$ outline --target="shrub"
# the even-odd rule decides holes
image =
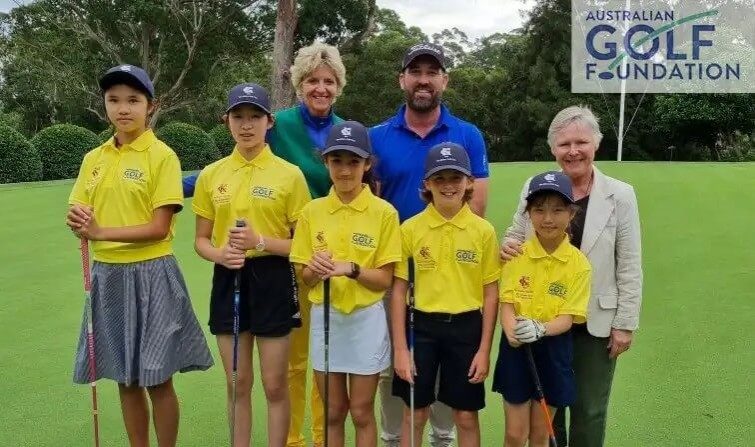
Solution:
[[[76,177],[85,154],[100,144],[99,136],[85,128],[70,124],[60,124],[48,127],[40,131],[32,138],[31,143],[39,153],[42,160],[42,180],[52,180]]]
[[[230,155],[235,147],[235,142],[229,130],[225,124],[220,124],[211,129],[209,133],[219,151],[220,155],[223,157]]]
[[[219,159],[220,155],[218,150],[213,140],[208,133],[197,127],[189,124],[178,122],[172,122],[158,129],[157,136],[175,151],[181,162],[182,170],[198,170]]]
[[[103,144],[111,138],[114,134],[114,129],[111,127],[109,127],[99,133],[98,136],[101,144]]]
[[[37,181],[42,178],[42,163],[39,154],[35,148],[21,133],[7,126],[0,126],[0,183],[7,183]]]

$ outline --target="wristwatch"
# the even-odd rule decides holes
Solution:
[[[351,272],[345,276],[351,279],[357,279],[359,276],[361,272],[361,268],[360,268],[359,264],[355,263],[356,262],[351,262]]]
[[[265,241],[262,235],[260,233],[259,238],[259,242],[255,245],[254,249],[261,252],[265,250],[266,246]]]

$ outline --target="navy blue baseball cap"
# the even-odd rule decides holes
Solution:
[[[527,200],[529,200],[535,195],[547,191],[551,191],[561,195],[570,203],[574,203],[572,186],[571,181],[564,173],[557,171],[550,171],[534,176],[531,180],[528,187]]]
[[[123,84],[130,86],[144,92],[150,98],[154,98],[155,94],[153,83],[145,70],[137,66],[126,64],[122,64],[114,67],[108,70],[99,81],[99,85],[103,93],[114,85]]]
[[[345,150],[353,153],[363,158],[369,158],[372,153],[372,147],[370,141],[368,132],[364,125],[356,121],[344,121],[333,126],[330,131],[327,139],[326,148],[322,151],[322,155],[339,150]]]
[[[411,46],[405,53],[402,64],[402,72],[417,58],[424,55],[430,56],[435,59],[444,71],[446,68],[446,62],[443,47],[434,43],[424,42]]]
[[[246,104],[255,106],[261,109],[269,115],[271,115],[269,94],[265,88],[257,84],[251,83],[243,83],[237,85],[232,88],[228,95],[228,101],[226,113],[237,106]]]
[[[468,176],[471,176],[471,163],[467,151],[461,146],[455,143],[449,142],[445,142],[434,146],[430,150],[425,161],[425,168],[424,179],[427,179],[434,174],[440,171],[448,169],[458,171]]]

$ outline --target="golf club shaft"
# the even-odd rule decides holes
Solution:
[[[85,295],[85,301],[87,320],[87,345],[89,365],[89,376],[92,393],[92,397],[94,441],[94,446],[99,447],[98,403],[96,385],[96,366],[94,341],[93,322],[91,295],[91,276],[89,254],[88,240],[82,237],[80,244],[82,267]]]
[[[409,346],[412,375],[414,375],[414,316],[415,294],[415,271],[413,257],[408,257],[408,279],[409,297],[408,301],[409,305],[409,333],[408,342]],[[410,447],[415,447],[415,390],[414,379],[410,384]]]
[[[550,447],[557,447],[557,442],[555,437],[555,433],[553,428],[551,415],[544,394],[535,362],[533,352],[530,344],[526,344],[525,348],[529,365],[533,380],[535,384],[538,400],[543,411],[543,416],[544,416],[549,437],[549,443]]]
[[[237,394],[238,367],[239,336],[240,302],[240,269],[234,273],[234,290],[233,313],[233,334],[234,338],[233,343],[232,378],[232,402],[230,426],[230,445],[233,447],[235,440],[235,426]],[[245,221],[238,219],[235,226],[240,228],[245,226]]]
[[[323,431],[324,437],[324,447],[328,447],[329,445],[328,425],[329,413],[329,343],[330,321],[330,278],[324,280],[324,295],[323,299],[324,323],[324,423],[324,427]]]

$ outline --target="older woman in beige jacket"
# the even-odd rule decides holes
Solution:
[[[572,181],[574,197],[581,209],[571,226],[571,242],[587,256],[593,268],[593,280],[586,324],[573,326],[574,348],[574,368],[577,384],[577,401],[570,408],[570,421],[568,445],[572,447],[597,447],[603,445],[609,396],[617,357],[629,348],[638,325],[642,294],[642,277],[640,223],[636,196],[632,186],[603,174],[592,163],[602,137],[596,117],[587,107],[573,106],[560,111],[553,120],[548,131],[548,143],[557,162]],[[507,229],[501,252],[502,259],[507,260],[519,254],[519,245],[532,233],[532,227],[525,210],[528,179],[520,197],[520,201],[511,226]],[[555,423],[561,447],[567,445],[564,411],[558,411]]]

